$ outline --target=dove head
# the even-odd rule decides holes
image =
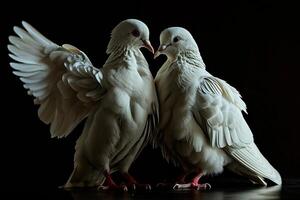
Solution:
[[[162,54],[166,55],[169,59],[176,59],[176,58],[180,53],[189,51],[198,54],[199,50],[197,45],[194,39],[190,33],[186,29],[179,27],[171,27],[162,31],[160,35],[160,45],[154,56],[154,58],[155,58]]]
[[[144,47],[146,48],[153,53],[154,53],[154,49],[151,45],[149,38],[149,30],[147,26],[142,22],[138,20],[134,19],[128,19],[119,23],[112,31],[111,35],[111,39],[108,45],[107,52],[109,54],[115,51],[116,51],[134,48],[132,49],[138,49]]]

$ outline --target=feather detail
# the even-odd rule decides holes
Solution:
[[[8,47],[10,57],[19,63],[14,62],[10,63],[11,67],[16,71],[12,71],[24,84],[24,88],[28,90],[28,94],[35,96],[34,103],[40,105],[38,112],[39,117],[45,124],[51,124],[50,130],[52,137],[62,137],[68,135],[83,118],[87,116],[93,106],[87,106],[87,103],[95,102],[99,100],[105,91],[101,86],[103,76],[100,70],[93,67],[90,61],[86,55],[75,47],[71,45],[64,45],[60,47],[48,39],[26,22],[22,22],[24,29],[18,27],[14,27],[14,31],[19,36],[10,36],[9,40],[11,44]],[[75,107],[70,105],[76,105]]]
[[[278,185],[281,185],[282,183],[281,177],[277,170],[271,165],[261,153],[257,147],[254,143],[251,143],[251,144],[243,148],[225,147],[226,152],[230,155],[244,167],[252,172],[253,176],[257,176],[262,178],[266,178],[270,180]]]

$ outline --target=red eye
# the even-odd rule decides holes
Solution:
[[[140,32],[136,29],[131,32],[134,37],[139,37],[140,36]]]

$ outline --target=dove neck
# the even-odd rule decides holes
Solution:
[[[124,60],[124,57],[128,58],[126,59],[125,60],[136,60],[135,57],[138,52],[135,51],[139,51],[137,48],[137,50],[133,48],[125,47],[122,48],[119,48],[115,50],[110,53],[108,58],[104,66],[108,66],[112,64],[117,63]]]
[[[205,65],[199,51],[185,50],[187,51],[182,51],[179,53],[178,53],[176,61],[182,64],[187,63],[200,68],[205,69]]]
[[[106,52],[108,54],[110,54],[110,56],[119,56],[117,55],[121,54],[127,50],[132,49],[133,47],[131,43],[124,41],[121,39],[117,37],[112,37],[108,44]]]

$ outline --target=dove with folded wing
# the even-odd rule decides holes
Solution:
[[[201,184],[200,179],[203,175],[221,173],[224,166],[241,175],[248,177],[251,181],[259,184],[266,185],[265,179],[269,179],[274,183],[280,185],[281,181],[280,174],[272,166],[261,153],[254,142],[253,135],[242,114],[242,111],[246,112],[246,106],[238,91],[223,80],[215,77],[206,71],[205,65],[202,59],[197,45],[191,34],[186,29],[179,27],[172,27],[164,30],[160,36],[160,46],[158,50],[155,54],[155,58],[161,54],[167,55],[167,60],[160,69],[155,78],[160,106],[160,122],[158,135],[155,136],[155,144],[160,146],[164,157],[183,167],[184,173],[173,189],[186,188],[204,189],[210,187],[210,184]],[[197,175],[190,181],[185,180],[186,175],[193,173]]]

